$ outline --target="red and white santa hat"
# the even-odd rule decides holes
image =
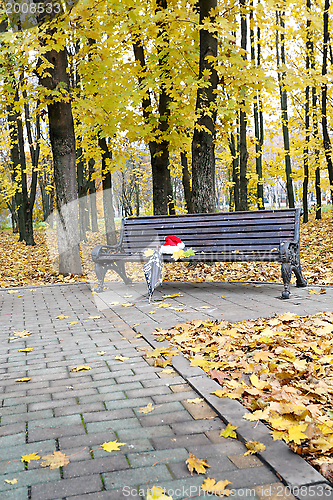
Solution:
[[[184,249],[185,245],[181,240],[181,239],[176,236],[166,236],[165,239],[165,243],[161,248],[162,253],[167,254],[172,254],[180,249]]]

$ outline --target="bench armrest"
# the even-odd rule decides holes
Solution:
[[[124,222],[124,218],[121,223],[121,229],[120,233],[119,240],[116,245],[98,245],[93,248],[91,256],[92,256],[92,261],[97,262],[100,255],[103,249],[107,251],[105,253],[111,254],[109,253],[114,253],[118,251],[122,251],[123,247]]]
[[[93,248],[91,255],[92,259],[94,262],[98,262],[99,258],[103,252],[103,254],[108,254],[115,253],[122,248],[119,244],[113,246],[107,245],[98,245]]]

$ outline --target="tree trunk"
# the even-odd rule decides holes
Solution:
[[[191,178],[188,166],[188,162],[186,153],[182,152],[181,151],[180,158],[181,156],[182,174],[182,181],[185,201],[187,213],[194,213],[193,210],[190,179],[192,179]]]
[[[168,169],[167,179],[168,199],[168,211],[169,215],[176,215],[175,205],[173,191],[171,177],[170,170]]]
[[[170,101],[170,97],[164,84],[161,84],[158,107],[159,117],[158,125],[154,129],[155,134],[162,138],[160,141],[150,141],[148,144],[151,158],[153,190],[153,205],[154,215],[164,215],[168,213],[168,175],[170,175],[168,170],[169,164],[169,142],[163,138],[169,127],[169,120],[170,112],[169,107]],[[166,68],[167,55],[165,53],[165,46],[169,43],[167,31],[164,23],[160,23],[157,45],[157,51],[159,66],[160,70],[164,77],[168,77],[168,71]],[[143,46],[140,40],[136,40],[133,45],[135,59],[140,65],[144,73],[138,77],[139,85],[143,85],[144,81],[144,75],[147,71],[144,54]],[[148,91],[142,100],[143,117],[146,123],[150,122],[152,105],[149,93]],[[156,0],[156,12],[167,9],[167,0]]]
[[[330,139],[328,131],[327,116],[327,85],[323,84],[321,89],[322,97],[322,124],[323,142],[329,177],[331,202],[333,205],[333,173],[332,152],[332,148]],[[323,19],[323,49],[322,72],[322,76],[326,77],[327,73],[328,41],[329,43],[329,18],[330,0],[325,0]]]
[[[91,224],[91,228],[92,232],[99,232],[97,214],[96,188],[95,179],[93,179],[95,160],[91,158],[88,162],[89,172],[89,202],[90,208]]]
[[[234,211],[240,211],[239,204],[239,162],[238,149],[236,145],[235,137],[233,132],[231,132],[228,141],[230,151],[232,158],[232,175],[233,189]]]
[[[289,132],[288,113],[287,92],[285,88],[285,73],[284,68],[281,72],[280,68],[285,66],[284,30],[285,27],[284,22],[285,12],[280,12],[276,11],[276,24],[282,27],[281,35],[276,29],[276,47],[277,61],[278,77],[280,93],[281,112],[284,147],[285,163],[286,181],[288,204],[289,208],[294,208],[295,204],[294,199],[294,193],[292,181],[292,174],[290,152]],[[281,65],[280,62],[280,48],[281,50]]]
[[[108,147],[105,137],[98,139],[100,149],[102,150],[102,175],[103,197],[104,218],[106,235],[107,245],[116,245],[117,240],[114,217],[113,201],[112,186],[112,180],[111,173],[108,167],[106,159],[112,159],[112,154]]]
[[[216,108],[216,91],[218,82],[218,78],[216,70],[210,58],[217,56],[217,41],[216,34],[206,29],[200,29],[200,48],[199,71],[199,80],[202,80],[205,75],[209,74],[206,81],[207,86],[198,88],[197,92],[196,107],[196,114],[199,116],[195,125],[192,143],[192,203],[194,213],[207,213],[216,211],[215,172],[215,148],[214,144],[215,136]],[[215,18],[215,10],[217,7],[217,0],[198,0],[199,10],[199,22],[202,26],[205,20],[209,20],[213,22]]]
[[[247,189],[247,180],[246,176],[247,172],[247,162],[248,158],[247,143],[247,116],[245,110],[245,101],[240,102],[239,123],[239,210],[244,211],[248,210]],[[246,0],[240,0],[241,12],[241,46],[243,50],[247,50],[247,17],[245,8],[246,4]],[[242,59],[246,60],[246,54],[244,54]],[[243,88],[244,94],[245,92],[245,88]]]
[[[71,103],[61,99],[48,105],[49,126],[54,168],[54,177],[56,189],[57,224],[57,234],[59,257],[59,273],[64,275],[73,274],[82,274],[79,246],[76,168],[76,155],[74,125],[71,107]],[[52,64],[52,68],[47,70],[50,76],[41,76],[40,83],[49,90],[54,90],[60,83],[68,89],[68,76],[66,72],[67,64],[67,57],[65,49],[57,51],[52,49],[43,56]]]
[[[84,160],[82,157],[83,152],[81,147],[76,151],[77,159],[77,184],[78,194],[79,216],[79,235],[80,241],[88,242],[86,235],[87,225],[86,218],[87,220],[87,193],[85,175],[85,169]]]
[[[263,210],[264,208],[263,180],[262,165],[262,153],[264,137],[263,130],[263,115],[259,90],[256,92],[253,103],[254,117],[254,123],[256,143],[255,142],[256,154],[256,163],[257,185],[257,206],[259,210]],[[253,27],[253,0],[251,0],[250,21],[250,31],[251,53],[251,60],[253,65],[255,66],[255,39]],[[257,67],[260,67],[261,61],[261,52],[260,29],[258,26],[257,31]]]
[[[25,190],[23,193],[24,197],[26,198],[24,204],[26,208],[25,216],[26,236],[26,244],[31,245],[35,245],[33,233],[33,210],[36,196],[38,172],[38,167],[40,148],[40,117],[36,116],[36,145],[34,147],[31,126],[31,122],[28,102],[25,102],[24,106],[25,110],[25,119],[26,129],[32,165],[31,183],[30,188],[30,194],[28,192],[25,178]],[[24,150],[23,133],[23,129],[22,128],[22,137],[23,149],[22,154],[25,158]],[[23,96],[26,101],[26,93],[24,90]]]
[[[317,108],[317,97],[316,88],[312,86],[312,111],[313,131],[313,135],[315,140],[315,144],[314,157],[316,167],[315,172],[315,180],[316,202],[316,219],[321,219],[321,209],[322,205],[321,196],[321,185],[320,164],[319,151],[318,147],[319,135],[318,125]],[[312,61],[311,66],[314,71],[315,68],[315,62],[313,50],[313,42],[312,44],[312,52],[311,57]]]
[[[308,222],[308,195],[309,173],[309,152],[310,130],[310,88],[307,84],[305,92],[305,145],[303,151],[304,178],[303,181],[303,222],[306,223]],[[306,72],[308,76],[310,66],[311,35],[310,33],[311,25],[311,21],[308,17],[306,27],[307,31],[306,36]],[[311,4],[311,0],[307,0],[307,8],[308,14],[310,14]]]
[[[14,104],[12,104],[7,107],[8,115],[8,121],[10,140],[11,145],[10,150],[10,154],[12,166],[12,171],[11,173],[13,185],[15,186],[15,195],[14,195],[17,218],[19,237],[19,241],[25,241],[25,224],[22,190],[17,186],[21,184],[21,163],[19,142],[18,135],[18,129],[19,115],[14,106]],[[18,89],[15,90],[14,103],[18,101]]]

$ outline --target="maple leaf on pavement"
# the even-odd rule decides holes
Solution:
[[[151,412],[156,408],[151,404],[153,403],[150,403],[145,407],[140,408],[140,410],[138,410],[138,413],[142,413],[146,414]]]
[[[191,475],[193,475],[193,471],[197,472],[199,474],[203,474],[207,473],[205,468],[210,467],[206,462],[206,460],[197,458],[196,456],[191,453],[189,453],[189,457],[186,461],[187,466],[189,471],[190,471]]]
[[[220,437],[228,438],[228,437],[237,439],[237,435],[234,431],[238,428],[238,426],[234,426],[229,423],[225,429],[220,433]]]
[[[117,440],[114,441],[106,442],[101,445],[101,446],[105,451],[110,452],[115,451],[119,451],[120,448],[118,447],[126,445],[128,443],[123,443],[117,442]]]
[[[83,366],[78,366],[71,369],[70,371],[73,372],[79,372],[87,370],[90,370],[91,368],[90,366],[86,366],[82,365]]]
[[[64,453],[63,453],[59,451],[54,451],[53,454],[46,455],[41,458],[45,461],[41,463],[41,467],[45,467],[49,466],[51,468],[49,469],[54,469],[66,466],[69,462],[69,460]]]
[[[67,319],[71,316],[63,315],[65,314],[60,314],[60,315],[55,318],[58,319]]]
[[[5,479],[4,481],[9,484],[13,484],[12,485],[17,483],[19,481],[15,478],[11,479],[13,480],[9,480]]]
[[[244,453],[244,456],[246,456],[250,454],[255,454],[266,449],[266,446],[258,441],[250,441],[246,443],[245,442],[247,449],[248,447],[248,451]]]
[[[23,338],[24,337],[31,335],[31,332],[27,330],[22,330],[24,331],[14,331],[14,336],[17,337]]]
[[[123,362],[124,361],[129,359],[129,357],[121,356],[115,356],[115,359]]]
[[[206,478],[204,482],[201,486],[201,490],[212,493],[219,496],[228,496],[232,493],[229,489],[225,489],[225,488],[228,484],[232,484],[230,481],[226,480],[215,482],[215,479],[207,478]]]
[[[25,462],[29,463],[31,461],[35,460],[39,460],[41,457],[37,454],[39,453],[35,452],[34,453],[26,455],[23,455],[21,458],[21,462]]]
[[[165,490],[159,487],[154,486],[148,490],[146,500],[173,500],[172,497],[169,496],[165,494]]]

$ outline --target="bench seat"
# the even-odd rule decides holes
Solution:
[[[182,262],[198,263],[203,262],[229,262],[256,261],[281,262],[281,271],[284,287],[281,298],[289,298],[291,274],[292,270],[296,276],[296,285],[300,287],[307,286],[301,271],[299,242],[301,209],[284,209],[256,211],[197,214],[190,214],[171,216],[128,217],[123,219],[118,243],[114,246],[98,245],[92,250],[92,258],[95,263],[95,270],[98,281],[97,291],[102,291],[106,272],[108,268],[112,268],[121,276],[125,283],[130,282],[125,270],[124,262],[146,262],[147,258],[144,254],[145,250],[162,246],[166,236],[177,235],[185,245],[185,249],[192,248],[196,254],[181,259]],[[163,261],[168,262],[175,262],[171,255],[163,254]]]

